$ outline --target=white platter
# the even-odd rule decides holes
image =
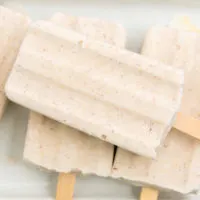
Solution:
[[[138,1],[134,0],[114,1],[82,1],[41,1],[29,1],[25,0],[22,4],[28,13],[34,20],[39,19],[48,19],[53,13],[58,11],[76,15],[96,17],[113,20],[123,24],[128,32],[128,38],[127,47],[134,51],[139,51],[145,32],[151,25],[158,24],[166,24],[177,14],[187,14],[191,16],[197,24],[200,24],[200,1],[185,1],[181,0],[159,1],[154,0]],[[28,111],[12,103],[10,103],[3,119],[0,124],[0,200],[6,199],[47,200],[52,200],[55,196],[55,190],[57,178],[57,174],[45,171],[27,163],[23,162],[22,157],[25,135],[27,121]],[[131,186],[123,182],[91,176],[85,177],[78,177],[75,190],[75,200],[113,200],[117,199],[124,200],[133,200],[138,199],[140,189]],[[175,194],[166,193],[161,195],[159,199],[164,200],[179,200],[183,199],[192,200],[198,200],[200,197],[185,197]]]

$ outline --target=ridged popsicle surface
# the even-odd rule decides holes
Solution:
[[[154,160],[147,159],[133,154],[127,151],[118,148],[113,169],[112,176],[118,178],[123,178],[132,181],[136,184],[156,186],[163,189],[171,190],[182,193],[190,193],[198,190],[200,185],[200,179],[199,175],[200,169],[200,145],[199,141],[175,129],[172,129],[164,142],[164,145],[158,149],[158,157]],[[176,68],[184,69],[185,75],[185,80],[183,96],[180,112],[190,115],[199,119],[200,109],[199,105],[200,101],[200,94],[199,90],[200,80],[200,73],[199,69],[200,61],[199,57],[200,49],[200,35],[196,33],[192,32],[178,30],[174,28],[156,26],[150,29],[147,34],[143,47],[142,53],[149,57],[157,59]]]
[[[111,144],[80,132],[77,130],[48,118],[32,111],[29,118],[29,122],[24,152],[24,159],[39,166],[60,172],[73,172],[79,171],[85,174],[96,174],[100,176],[106,176],[110,175],[113,160],[114,146]],[[125,47],[125,31],[121,26],[117,24],[96,19],[85,18],[81,18],[65,15],[61,13],[55,13],[52,18],[51,21],[63,27],[72,29],[96,40],[102,41],[113,44],[117,46]],[[89,26],[89,30],[85,34],[85,28]],[[114,38],[110,39],[112,34]],[[119,32],[124,33],[119,35]]]
[[[20,46],[22,42],[28,27],[29,21],[28,17],[15,11],[9,9],[4,7],[0,6],[0,42],[1,46],[0,51],[0,118],[2,117],[7,104],[7,99],[5,95],[4,88],[7,79],[16,59],[19,49]]]
[[[167,134],[171,127],[177,111],[178,111],[181,99],[184,78],[182,70],[176,69],[156,61],[118,47],[97,41],[85,39],[85,37],[77,32],[65,29],[49,22],[41,21],[31,26],[21,48],[17,60],[7,83],[6,88],[7,95],[11,100],[37,112],[96,137],[141,155],[152,157],[156,157],[156,149]]]

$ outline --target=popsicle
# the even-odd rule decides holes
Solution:
[[[112,177],[119,179],[124,179],[134,183],[134,185],[143,186],[147,187],[147,186],[160,189],[171,190],[182,193],[187,194],[185,193],[195,192],[199,189],[200,181],[199,173],[200,171],[200,145],[198,141],[185,134],[182,133],[175,129],[173,129],[169,134],[166,139],[163,146],[159,148],[157,158],[154,160],[139,156],[125,150],[118,148],[115,159],[112,172]]]
[[[56,24],[66,27],[70,28],[75,31],[76,31],[81,34],[82,34],[87,38],[91,40],[96,40],[109,43],[109,44],[118,46],[119,47],[124,48],[126,41],[126,33],[124,28],[121,24],[103,20],[95,18],[79,17],[68,15],[61,13],[57,13],[52,16],[51,21]]]
[[[28,17],[24,15],[10,9],[0,6],[0,42],[1,46],[0,53],[0,120],[2,117],[7,104],[7,99],[4,92],[4,87],[9,73],[15,61],[18,51],[19,48],[27,29],[29,21]]]
[[[112,144],[110,144],[98,139],[80,132],[77,130],[65,125],[59,123],[53,120],[40,115],[40,114],[31,111],[30,115],[25,146],[24,155],[24,159],[30,162],[39,166],[44,167],[50,170],[67,173],[70,172],[80,172],[84,174],[93,174],[101,176],[109,176],[112,166],[113,158],[113,152],[114,148]]]
[[[16,62],[6,85],[6,93],[9,99],[21,105],[39,113],[91,135],[141,155],[152,157],[156,157],[156,150],[170,129],[180,105],[184,78],[183,71],[166,65],[138,54],[104,43],[98,41],[88,40],[82,35],[49,22],[40,21],[31,25],[22,45]]]
[[[58,179],[56,198],[56,200],[72,199],[73,197],[76,173],[73,172],[81,171],[84,174],[96,174],[102,176],[106,176],[110,175],[113,159],[113,145],[88,135],[79,133],[80,132],[55,121],[33,112],[30,113],[29,124],[27,131],[27,135],[24,153],[24,158],[29,161],[37,165],[60,172]],[[83,34],[87,37],[90,37],[100,41],[104,41],[109,43],[113,43],[113,37],[117,42],[113,44],[124,47],[125,43],[125,31],[121,25],[102,21],[97,19],[83,18],[79,18],[62,14],[63,13],[57,13],[52,18],[53,22],[66,28],[70,28],[78,32],[81,32],[89,27],[90,28],[88,32]],[[120,31],[122,34],[118,35]],[[115,37],[117,33],[118,37]]]
[[[200,142],[192,137],[176,129],[172,129],[166,139],[163,146],[157,151],[159,152],[156,160],[145,159],[145,158],[132,154],[119,148],[117,151],[113,169],[112,176],[116,178],[123,178],[134,182],[146,187],[147,186],[176,191],[184,194],[198,191],[200,184]],[[200,105],[199,107],[200,98],[198,85],[200,84],[200,73],[198,67],[200,63],[198,56],[200,48],[200,35],[194,32],[182,31],[179,28],[183,26],[183,22],[181,25],[179,23],[178,29],[158,26],[151,28],[146,37],[143,47],[142,53],[149,57],[158,59],[167,64],[171,64],[176,68],[182,68],[185,72],[185,81],[183,97],[180,113],[194,117],[198,122],[200,111]],[[184,30],[188,29],[188,26],[184,26]],[[173,27],[175,27],[175,22],[173,22]],[[200,132],[200,129],[195,130]]]
[[[29,123],[27,131],[27,135],[24,152],[24,158],[30,162],[43,167],[59,172],[63,172],[67,173],[80,171],[84,174],[96,174],[100,176],[109,176],[112,167],[113,157],[113,152],[114,148],[113,145],[106,142],[80,132],[77,130],[69,127],[32,111],[29,118]],[[90,37],[100,41],[104,41],[121,47],[125,47],[125,30],[119,25],[114,23],[102,21],[97,19],[83,18],[79,18],[62,14],[63,13],[58,13],[53,16],[51,20],[55,23],[66,28],[69,28],[82,33],[86,26],[90,28],[88,32],[84,34],[88,37]],[[119,32],[124,33],[119,35]]]

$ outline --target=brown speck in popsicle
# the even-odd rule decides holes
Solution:
[[[177,50],[180,50],[180,45],[177,44],[176,46]]]
[[[153,132],[152,131],[153,122],[150,122],[149,131],[149,132]]]
[[[83,41],[82,40],[77,43],[81,46],[83,45]]]
[[[168,144],[164,144],[164,148],[167,148],[168,146]]]
[[[102,137],[105,141],[107,138],[107,136],[106,135],[102,135]]]

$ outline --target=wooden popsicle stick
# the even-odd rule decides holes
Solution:
[[[143,187],[141,191],[140,198],[140,200],[158,200],[159,192],[158,190],[152,188],[144,187]]]
[[[74,190],[74,186],[76,181],[76,177],[75,173],[60,173],[58,177],[57,189],[56,196],[56,200],[72,200],[73,198]]]
[[[200,120],[194,118],[188,115],[186,115],[182,113],[179,112],[177,115],[175,122],[173,126],[173,127],[182,132],[191,136],[196,139],[200,140]]]

